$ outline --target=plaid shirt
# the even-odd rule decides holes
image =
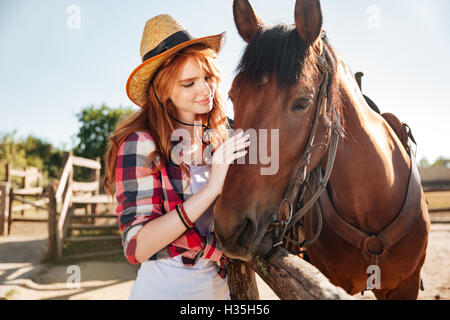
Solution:
[[[118,216],[119,227],[122,232],[122,243],[127,260],[134,265],[139,263],[135,257],[137,233],[148,222],[174,209],[177,204],[185,201],[193,195],[189,187],[183,193],[183,189],[187,187],[188,180],[179,167],[170,162],[158,172],[151,174],[151,169],[154,165],[145,167],[146,160],[149,154],[155,150],[155,144],[150,134],[143,132],[134,132],[128,136],[120,146],[118,151],[115,175],[117,207],[116,212]],[[218,273],[224,279],[226,275],[226,267],[230,261],[222,253],[214,232],[205,236],[201,236],[197,228],[186,231],[175,241],[152,256],[149,260],[170,258],[181,254],[184,265],[194,265],[199,257],[217,262]]]

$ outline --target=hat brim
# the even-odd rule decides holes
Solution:
[[[147,92],[149,83],[154,74],[163,63],[167,59],[186,47],[199,43],[204,44],[219,53],[223,47],[225,40],[225,32],[219,34],[195,39],[184,42],[164,52],[145,61],[134,70],[129,77],[126,86],[126,91],[129,99],[142,108],[148,99],[148,94]]]

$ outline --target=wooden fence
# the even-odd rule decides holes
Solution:
[[[442,191],[450,191],[450,168],[442,167],[430,167],[428,168],[419,168],[422,184],[423,188],[425,192]]]
[[[100,174],[101,166],[99,157],[95,160],[73,156],[72,152],[65,152],[63,163],[63,171],[60,179],[48,184],[44,189],[42,185],[42,174],[38,169],[30,167],[21,169],[15,168],[10,164],[6,164],[6,180],[0,183],[0,235],[10,234],[12,223],[17,221],[26,222],[43,222],[48,224],[49,239],[48,244],[48,258],[62,258],[64,243],[106,240],[120,240],[120,235],[81,237],[72,237],[73,231],[88,230],[119,230],[117,223],[117,217],[115,213],[103,213],[97,214],[98,205],[106,205],[115,204],[115,199],[100,193]],[[74,181],[74,167],[83,167],[91,170],[91,181],[87,182]],[[35,218],[29,215],[23,216],[23,211],[31,208],[44,210],[48,215],[44,218]],[[85,253],[73,258],[81,258],[85,256],[92,256],[122,252],[119,245],[115,250]],[[78,212],[84,208],[84,215],[75,214],[76,208]],[[113,223],[104,223],[112,219]],[[102,220],[99,224],[98,217]]]
[[[450,191],[450,168],[442,167],[431,167],[427,168],[419,168],[423,190],[426,192],[439,192]],[[446,212],[450,212],[450,207],[445,207],[441,208],[428,209],[430,213]]]
[[[6,230],[8,235],[10,234],[13,221],[30,222],[47,222],[47,219],[37,218],[24,218],[24,211],[33,208],[38,209],[47,210],[47,206],[48,200],[45,195],[42,185],[43,179],[42,172],[36,168],[32,167],[20,168],[14,168],[9,162],[5,167],[5,181],[1,183],[0,192],[1,201],[0,206],[0,235],[4,235]],[[15,182],[20,179],[19,187],[17,189]],[[18,212],[22,213],[20,217],[16,216]],[[19,201],[19,205],[15,204]],[[5,222],[7,226],[5,228]]]
[[[63,258],[63,247],[65,243],[72,242],[84,242],[104,240],[119,240],[121,235],[79,237],[71,237],[72,231],[77,230],[98,230],[113,229],[118,230],[117,217],[115,214],[105,214],[97,215],[96,209],[99,204],[107,205],[115,203],[115,199],[111,198],[104,194],[100,194],[100,170],[101,168],[100,159],[92,160],[74,156],[71,152],[65,154],[64,167],[57,189],[51,184],[48,185],[46,190],[49,198],[49,218],[48,222],[49,230],[49,237],[48,254],[49,258]],[[73,179],[74,166],[87,168],[92,170],[92,176],[94,180],[89,182],[78,182]],[[121,248],[118,249],[98,252],[93,252],[67,257],[72,259],[121,252]],[[95,225],[96,218],[109,219],[113,219],[114,223]],[[81,207],[85,208],[85,215],[76,215],[74,210]],[[84,223],[76,223],[74,222],[81,219]]]

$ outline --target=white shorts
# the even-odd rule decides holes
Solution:
[[[230,294],[227,282],[227,278],[222,279],[217,272],[216,266],[216,262],[200,258],[193,267],[182,264],[181,255],[168,259],[147,261],[141,264],[136,280],[133,285],[129,299],[132,300],[230,300]]]

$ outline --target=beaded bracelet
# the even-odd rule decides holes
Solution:
[[[184,209],[184,208],[181,203],[176,205],[176,210],[180,218],[187,229],[191,229],[194,228],[194,224],[191,222]]]
[[[186,228],[186,229],[190,229],[189,226],[185,220],[177,204],[175,208],[178,215],[183,224]]]
[[[189,218],[182,204],[183,203],[179,203],[178,205],[181,212],[187,223],[190,227],[191,229],[194,228],[194,225]]]

